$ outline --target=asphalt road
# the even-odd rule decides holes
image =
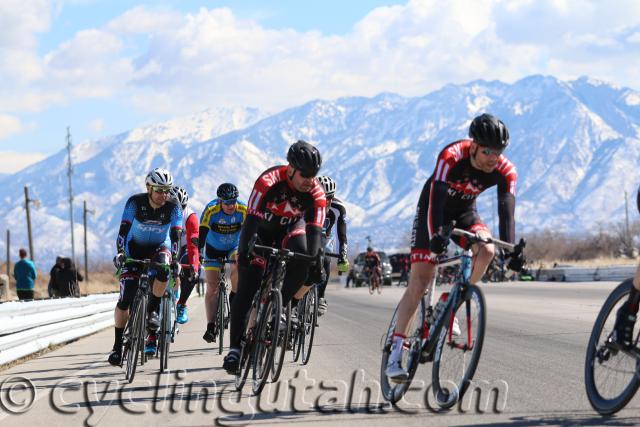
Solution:
[[[113,340],[113,329],[106,330],[0,372],[2,382],[0,422],[1,426],[151,425],[194,426],[205,425],[288,424],[389,426],[399,422],[403,425],[640,425],[640,401],[635,397],[626,408],[613,418],[602,418],[591,409],[586,397],[583,378],[585,348],[595,316],[614,283],[516,283],[483,285],[488,307],[488,327],[479,367],[474,379],[487,381],[499,388],[497,408],[491,403],[485,410],[463,405],[446,412],[436,412],[424,403],[429,396],[431,365],[420,365],[414,383],[415,387],[395,409],[386,404],[379,394],[380,341],[402,292],[400,288],[385,288],[383,294],[370,296],[365,289],[340,289],[333,284],[328,291],[329,311],[320,321],[310,364],[306,367],[290,362],[289,354],[279,383],[267,387],[260,398],[249,397],[249,385],[242,395],[234,391],[233,379],[221,369],[222,357],[200,338],[205,324],[202,300],[196,297],[190,300],[190,322],[182,327],[171,354],[170,367],[175,371],[163,376],[158,375],[159,363],[156,358],[140,369],[133,384],[125,383],[123,370],[108,365],[106,359]]]

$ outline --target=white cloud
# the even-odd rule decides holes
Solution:
[[[229,8],[203,9],[186,14],[171,10],[137,6],[97,28],[81,30],[46,55],[38,55],[34,47],[34,35],[50,26],[48,2],[32,1],[33,19],[19,16],[20,7],[11,0],[10,15],[23,20],[0,39],[13,40],[22,33],[26,40],[12,56],[0,56],[0,77],[6,77],[10,83],[5,96],[0,98],[0,111],[38,110],[50,105],[82,98],[106,98],[130,101],[138,110],[180,114],[216,105],[254,105],[272,110],[298,104],[313,98],[331,98],[348,95],[372,95],[386,90],[408,95],[420,95],[449,83],[460,83],[480,78],[510,81],[535,73],[552,74],[562,78],[590,75],[625,85],[637,84],[634,68],[639,53],[640,3],[635,0],[608,2],[573,0],[491,0],[439,2],[435,0],[410,0],[407,4],[376,8],[354,25],[352,31],[344,35],[325,35],[318,31],[300,32],[289,29],[270,29],[250,20],[239,19]]]
[[[89,130],[94,133],[99,133],[104,129],[105,125],[104,119],[98,118],[89,122],[88,125]]]
[[[43,159],[46,157],[43,153],[22,153],[11,151],[0,151],[0,162],[2,173],[14,173]]]
[[[23,130],[23,126],[19,119],[13,116],[0,114],[0,140],[8,137],[13,134],[19,133]]]

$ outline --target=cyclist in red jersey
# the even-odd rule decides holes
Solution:
[[[240,348],[244,322],[253,298],[259,287],[266,260],[261,256],[249,253],[249,241],[255,233],[260,244],[285,248],[295,252],[317,255],[321,247],[322,227],[325,221],[326,199],[323,188],[315,178],[321,166],[322,159],[316,147],[304,141],[299,141],[291,145],[287,155],[288,165],[276,166],[265,171],[257,179],[249,199],[247,215],[241,231],[238,252],[238,290],[231,308],[230,341],[230,350],[224,360],[223,367],[229,374],[235,374],[239,366]],[[323,278],[323,269],[320,263],[311,265],[306,261],[291,260],[288,264],[282,288],[282,303],[285,307],[300,288],[307,280],[312,283],[320,283]]]
[[[628,299],[618,310],[614,330],[613,339],[625,348],[629,349],[633,347],[634,343],[633,329],[637,318],[638,308],[640,304],[640,265],[635,275]],[[637,206],[640,213],[640,187],[637,196]]]
[[[199,231],[199,221],[198,217],[188,204],[189,198],[188,192],[182,187],[174,186],[171,190],[170,194],[172,198],[176,200],[182,209],[183,215],[183,232],[181,236],[179,258],[181,264],[189,264],[192,268],[182,269],[179,279],[180,291],[180,296],[177,302],[177,322],[183,324],[188,322],[187,303],[189,297],[195,285],[195,279],[200,267],[198,243]]]
[[[372,274],[377,274],[378,278],[378,285],[381,286],[381,271],[380,269],[381,265],[381,261],[379,255],[375,252],[371,246],[368,246],[365,253],[364,258],[364,265],[363,270],[367,275]]]
[[[434,172],[424,185],[418,204],[412,232],[411,265],[409,283],[398,307],[398,316],[391,353],[386,371],[387,376],[394,381],[400,381],[409,377],[401,365],[402,349],[409,322],[436,271],[436,256],[446,250],[449,241],[439,233],[443,226],[455,219],[457,227],[489,238],[490,232],[477,213],[475,201],[479,194],[493,186],[498,186],[498,209],[500,224],[500,239],[511,243],[515,242],[515,225],[514,218],[515,204],[516,168],[502,153],[509,143],[509,133],[503,122],[489,114],[482,114],[472,120],[469,130],[470,139],[459,140],[445,147],[438,155]],[[473,268],[469,282],[476,283],[481,279],[495,252],[495,246],[477,243],[471,246],[474,256]],[[511,258],[509,268],[519,271],[525,261],[520,252]],[[468,247],[464,239],[455,239],[461,247]]]

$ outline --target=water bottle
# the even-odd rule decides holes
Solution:
[[[470,251],[465,251],[467,252],[464,252],[461,258],[461,269],[463,278],[465,282],[468,282],[471,275],[472,268],[471,263],[472,259],[471,258]]]
[[[440,296],[440,297],[434,309],[434,322],[439,318],[442,312],[445,308],[449,293],[447,292],[443,292]]]

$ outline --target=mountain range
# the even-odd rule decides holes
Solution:
[[[518,167],[516,220],[518,234],[548,228],[564,232],[589,233],[624,218],[625,190],[634,198],[640,175],[637,165],[640,154],[640,92],[584,77],[569,82],[550,76],[534,75],[511,83],[479,80],[460,85],[447,85],[423,96],[407,97],[385,92],[374,97],[347,97],[334,100],[316,100],[273,114],[250,108],[221,108],[138,128],[120,134],[84,142],[73,147],[76,255],[82,250],[82,200],[95,212],[88,217],[90,258],[97,261],[113,257],[115,237],[125,201],[133,193],[144,191],[144,177],[153,166],[170,168],[176,182],[187,189],[196,212],[215,196],[216,186],[225,181],[235,182],[246,200],[258,174],[272,165],[284,163],[288,146],[300,138],[316,144],[324,158],[322,173],[332,176],[338,184],[337,194],[348,208],[350,247],[362,251],[368,235],[376,247],[391,249],[406,248],[417,201],[423,184],[433,171],[436,155],[446,144],[466,137],[471,118],[486,111],[501,118],[510,129],[511,143],[504,154]],[[13,245],[27,245],[23,187],[27,185],[40,206],[31,212],[36,259],[50,260],[58,253],[70,254],[66,150],[61,151],[14,174],[0,179],[0,216],[11,231]],[[479,209],[486,223],[496,230],[494,189],[479,197]]]

